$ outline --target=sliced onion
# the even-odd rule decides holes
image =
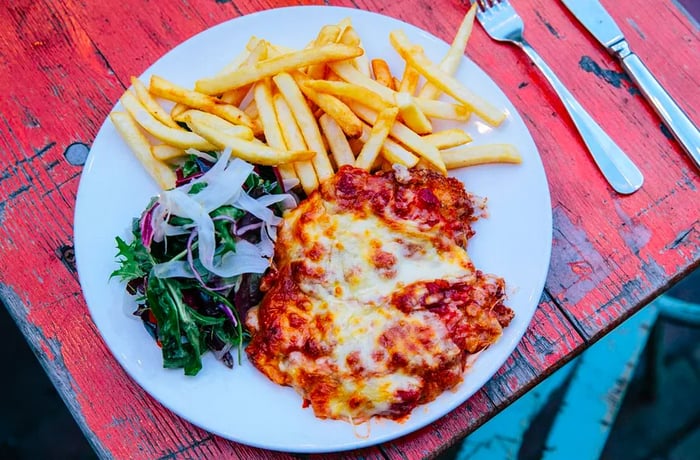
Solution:
[[[263,257],[259,248],[255,245],[245,240],[239,240],[236,244],[236,251],[225,253],[221,258],[217,257],[217,263],[215,268],[211,271],[219,276],[226,278],[236,276],[245,273],[264,273],[270,265],[269,260]]]
[[[283,179],[281,182],[282,188],[284,192],[288,192],[298,185],[300,183],[299,179],[295,178],[290,178],[292,179]],[[279,181],[279,176],[278,179]]]
[[[197,156],[199,158],[203,159],[212,163],[215,163],[217,160],[217,158],[210,154],[193,148],[188,148],[185,152],[186,154],[191,155]]]
[[[272,226],[266,226],[261,227],[260,234],[260,241],[257,245],[260,250],[260,252],[263,257],[272,258],[274,254],[274,243],[267,230]]]
[[[191,270],[189,265],[187,262],[180,260],[172,260],[167,262],[154,265],[153,268],[153,274],[159,278],[173,278],[177,277],[182,278],[194,278],[195,276]]]
[[[268,207],[273,204],[279,203],[281,202],[284,209],[291,209],[297,206],[297,202],[293,195],[289,194],[276,194],[272,195],[264,195],[256,199],[262,206]]]
[[[232,205],[242,210],[249,212],[265,222],[274,225],[279,225],[281,218],[277,216],[269,209],[255,199],[244,193],[242,193],[237,198]]]
[[[202,283],[201,278],[195,269],[191,247],[196,236],[198,247],[198,256],[203,267],[210,272],[222,278],[232,278],[245,273],[264,273],[268,268],[274,252],[274,242],[276,238],[276,227],[282,220],[267,207],[280,202],[284,208],[296,207],[297,201],[291,194],[264,195],[256,199],[244,192],[243,185],[254,169],[253,165],[237,158],[230,160],[231,150],[227,148],[220,155],[212,167],[203,175],[187,184],[162,194],[157,209],[152,209],[157,218],[154,232],[161,241],[165,236],[190,234],[188,245],[188,261],[174,261],[158,265],[153,269],[157,276],[197,278]],[[233,223],[232,234],[239,235],[260,228],[260,243],[253,244],[243,239],[237,241],[235,251],[216,256],[216,238],[214,220],[229,220]],[[221,206],[230,204],[262,221],[238,227],[240,223],[227,216],[219,216],[214,219],[208,214]],[[183,226],[174,226],[168,223],[169,215],[190,219],[193,223]],[[193,185],[204,182],[207,186],[195,194],[188,194]],[[192,150],[188,153],[212,160],[208,154]]]
[[[250,231],[255,230],[262,227],[264,223],[260,221],[258,222],[246,225],[237,229],[235,233],[237,236],[241,236]]]

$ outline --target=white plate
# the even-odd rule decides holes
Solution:
[[[81,284],[92,317],[110,350],[132,378],[163,405],[190,422],[220,436],[249,445],[290,452],[328,452],[364,447],[393,439],[423,427],[457,407],[484,384],[506,360],[527,328],[543,289],[551,248],[551,211],[548,185],[536,147],[519,114],[491,79],[470,60],[464,58],[457,77],[508,111],[510,116],[503,126],[494,130],[474,119],[465,126],[478,143],[508,142],[517,145],[524,158],[523,165],[489,165],[456,172],[469,191],[488,198],[489,217],[475,224],[477,234],[468,247],[477,268],[505,277],[509,292],[508,303],[517,314],[499,342],[483,353],[458,388],[417,409],[402,424],[380,419],[355,428],[345,422],[315,419],[311,409],[302,409],[301,399],[292,389],[274,385],[247,361],[230,371],[208,354],[203,361],[203,370],[195,377],[185,377],[181,370],[163,370],[160,352],[140,322],[130,314],[135,304],[118,281],[108,279],[115,266],[115,235],[128,236],[132,218],[139,215],[157,190],[108,120],[102,126],[94,142],[80,182],[74,222],[76,258]],[[426,32],[389,17],[358,10],[333,7],[296,7],[270,10],[228,21],[194,36],[163,56],[142,75],[143,82],[156,73],[190,88],[196,79],[215,73],[244,46],[251,34],[291,47],[303,47],[324,24],[333,23],[350,16],[365,45],[369,57],[384,57],[399,76],[403,65],[388,42],[388,32],[401,27],[412,41],[423,46],[429,57],[439,62],[448,45]]]

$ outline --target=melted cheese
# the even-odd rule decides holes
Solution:
[[[357,412],[348,406],[349,395],[361,395],[367,400],[363,405],[364,417],[386,411],[392,404],[401,402],[401,395],[419,389],[423,384],[420,378],[413,376],[401,369],[393,371],[390,367],[394,357],[387,350],[381,338],[392,331],[403,331],[403,337],[398,337],[394,348],[400,349],[408,368],[421,366],[431,368],[459,356],[460,350],[451,339],[443,323],[437,315],[425,310],[419,310],[407,314],[386,304],[391,295],[404,287],[420,281],[437,279],[456,280],[470,274],[470,261],[465,250],[455,245],[447,251],[439,251],[429,238],[406,224],[399,232],[377,216],[371,215],[359,217],[352,213],[328,214],[314,224],[304,227],[306,240],[315,242],[316,251],[322,248],[323,257],[316,261],[306,258],[303,262],[312,273],[324,273],[321,279],[302,279],[298,287],[311,298],[311,316],[328,318],[327,335],[321,339],[332,346],[331,361],[341,376],[363,373],[362,379],[345,378],[342,382],[343,391],[335,394],[329,402],[332,416],[339,417]],[[376,265],[375,257],[379,251],[393,256],[389,275]],[[427,329],[428,341],[417,345],[413,331],[419,328]],[[289,358],[302,366],[303,357],[297,354]],[[280,370],[289,370],[290,364],[282,360]],[[319,365],[306,362],[304,366]]]
[[[391,228],[381,219],[373,215],[360,217],[351,213],[330,215],[317,225],[306,227],[308,240],[319,243],[327,254],[319,263],[308,259],[304,262],[315,270],[319,269],[324,272],[323,282],[319,283],[312,279],[300,285],[304,292],[321,297],[333,296],[346,301],[355,300],[361,303],[376,302],[403,287],[421,280],[440,279],[452,279],[463,276],[470,270],[470,261],[465,250],[454,245],[449,251],[439,251],[429,239],[407,225],[400,231]],[[387,276],[375,266],[372,255],[381,250],[397,259],[394,264],[395,274]]]
[[[466,250],[447,237],[416,222],[360,207],[342,206],[315,194],[286,216],[278,240],[282,252],[275,256],[281,271],[271,294],[266,296],[260,308],[252,310],[246,323],[252,330],[253,340],[247,350],[252,361],[274,381],[294,387],[321,417],[361,421],[378,414],[399,419],[418,404],[429,400],[460,382],[468,353],[455,342],[456,334],[463,344],[465,335],[472,334],[492,340],[475,325],[465,325],[464,320],[470,313],[458,309],[467,307],[478,313],[482,305],[474,305],[468,293],[482,288]],[[481,296],[490,307],[501,299],[487,293]],[[495,323],[500,335],[499,323],[487,314],[485,324]]]

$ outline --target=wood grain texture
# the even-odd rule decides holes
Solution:
[[[90,319],[80,292],[72,254],[73,205],[87,148],[131,75],[138,75],[165,52],[195,34],[222,21],[272,7],[327,4],[372,10],[413,24],[449,41],[467,7],[466,2],[414,0],[387,2],[375,0],[329,1],[220,1],[212,0],[61,2],[21,0],[0,5],[0,83],[4,91],[0,101],[0,260],[11,262],[0,264],[0,296],[98,454],[106,458],[289,458],[293,456],[243,446],[222,439],[190,425],[161,406],[130,380],[108,351]],[[420,431],[378,447],[323,457],[332,458],[432,458],[489,418],[700,263],[700,183],[698,172],[666,133],[656,115],[613,59],[587,35],[559,3],[551,0],[512,0],[526,23],[526,36],[588,110],[640,166],[647,179],[642,190],[626,198],[612,192],[594,166],[558,99],[539,72],[516,47],[492,42],[480,27],[475,27],[467,54],[493,77],[521,113],[540,150],[550,183],[554,221],[553,252],[545,292],[531,325],[514,354],[483,390],[451,413]],[[700,34],[669,0],[656,2],[653,9],[640,0],[621,2],[603,0],[636,52],[697,124],[700,120]]]

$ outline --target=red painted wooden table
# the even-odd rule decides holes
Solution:
[[[101,340],[84,303],[75,269],[72,245],[74,204],[83,162],[98,129],[129,81],[165,52],[196,33],[225,20],[267,8],[311,3],[356,7],[399,18],[449,41],[467,7],[464,1],[429,2],[418,0],[387,2],[364,0],[314,2],[205,0],[173,1],[106,0],[91,2],[68,0],[61,2],[17,0],[1,5],[0,26],[0,138],[0,296],[99,456],[121,458],[197,457],[286,458],[285,454],[264,451],[226,441],[188,424],[160,405],[130,380]],[[593,164],[558,99],[537,70],[518,49],[493,42],[476,26],[467,55],[488,71],[520,111],[539,148],[549,180],[554,218],[553,250],[548,281],[537,312],[520,345],[496,376],[465,404],[428,427],[394,442],[340,455],[373,458],[412,458],[433,456],[452,445],[696,267],[700,261],[700,175],[617,64],[555,0],[513,0],[526,24],[526,35],[583,104],[646,174],[644,188],[629,197],[613,193]],[[670,0],[603,1],[639,55],[696,123],[700,123],[700,32]]]

